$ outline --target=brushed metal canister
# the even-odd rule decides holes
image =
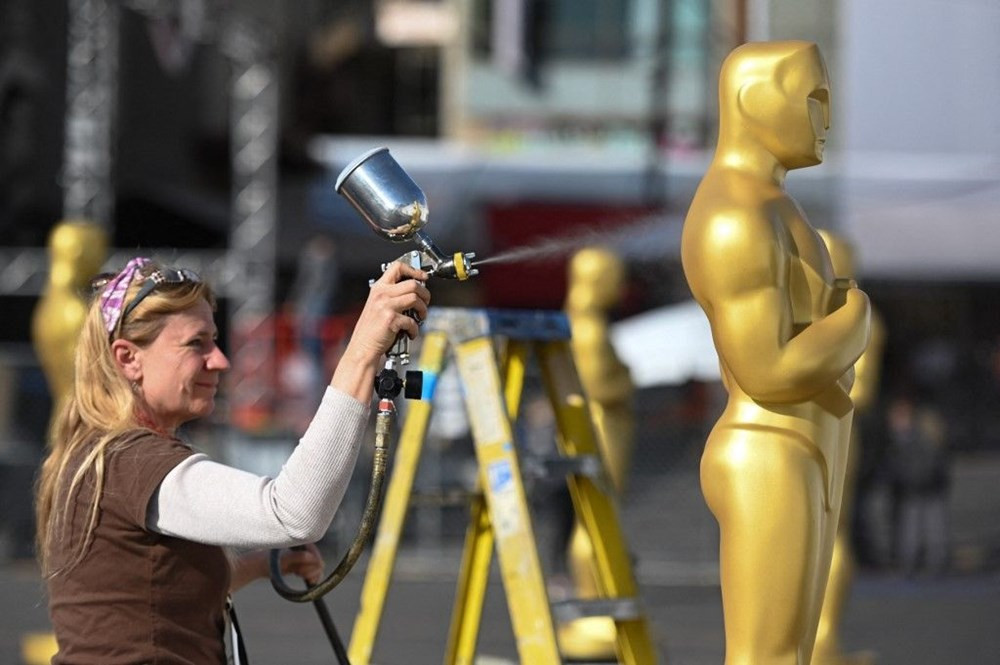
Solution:
[[[344,168],[338,177],[334,189],[350,202],[377,234],[393,242],[403,242],[412,239],[428,220],[428,206],[424,193],[392,156],[387,147],[378,147],[363,153]]]

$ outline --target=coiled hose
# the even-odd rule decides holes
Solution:
[[[358,532],[349,549],[336,567],[324,580],[304,590],[296,590],[287,585],[282,576],[280,566],[280,549],[273,549],[270,554],[270,577],[272,585],[279,595],[290,601],[304,603],[318,600],[328,593],[342,581],[353,567],[363,550],[376,524],[381,505],[383,488],[388,458],[388,438],[393,412],[390,401],[386,407],[384,399],[376,415],[375,430],[375,445],[370,485]]]

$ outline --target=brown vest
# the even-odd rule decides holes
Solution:
[[[141,665],[220,664],[225,662],[223,635],[226,597],[230,581],[230,567],[222,548],[164,536],[147,530],[145,522],[148,503],[165,474],[194,452],[178,440],[146,433],[108,453],[99,520],[86,555],[76,566],[48,580],[50,616],[60,648],[53,665]],[[70,502],[66,536],[53,541],[51,559],[54,571],[72,559],[84,532],[93,486],[93,473],[81,480],[81,489]],[[63,496],[53,509],[61,510]]]

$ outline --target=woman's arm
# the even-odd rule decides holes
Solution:
[[[171,536],[208,544],[249,549],[283,547],[318,541],[324,535],[345,493],[368,422],[369,407],[330,387],[313,421],[276,478],[263,477],[215,462],[203,454],[194,455],[183,461],[167,474],[149,503],[146,522],[149,529]]]
[[[369,296],[317,414],[276,479],[258,476],[214,462],[202,454],[186,459],[167,474],[147,508],[147,526],[154,531],[203,543],[251,549],[289,546],[318,541],[327,530],[349,482],[366,427],[377,363],[400,332],[414,338],[419,331],[416,321],[404,312],[413,311],[419,318],[426,318],[430,295],[422,283],[429,275],[404,263],[394,262],[372,286]]]

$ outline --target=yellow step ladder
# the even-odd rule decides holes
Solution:
[[[479,472],[479,490],[474,499],[444,662],[448,665],[472,665],[494,547],[495,548],[520,660],[529,665],[561,664],[554,622],[590,616],[609,616],[615,621],[617,660],[628,665],[653,665],[658,659],[641,605],[614,498],[605,474],[587,405],[569,347],[570,329],[563,312],[442,308],[432,308],[425,325],[419,368],[424,374],[425,400],[409,404],[385,498],[350,642],[349,657],[353,665],[369,665],[373,651],[431,411],[435,381],[443,369],[449,345],[464,388]],[[549,604],[540,564],[511,425],[517,418],[528,361],[533,353],[538,364],[558,427],[559,469],[565,473],[576,514],[592,540],[601,598]]]

